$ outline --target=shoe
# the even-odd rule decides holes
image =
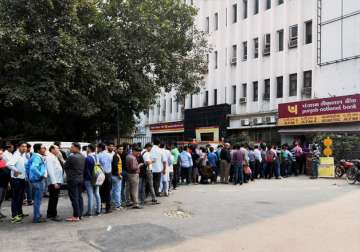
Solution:
[[[156,200],[152,200],[152,204],[155,205],[159,204],[161,203]]]
[[[70,217],[65,220],[68,222],[79,222],[80,220],[80,218],[78,217]]]
[[[58,216],[50,218],[49,219],[55,222],[60,222],[64,220]]]
[[[23,220],[21,216],[19,215],[16,216],[11,219],[11,223],[14,224],[22,223]]]
[[[34,223],[40,224],[38,223],[43,223],[47,222],[46,219],[40,218],[36,220],[33,220],[33,224]]]
[[[91,217],[93,215],[89,213],[87,213],[83,216],[86,217]]]
[[[131,208],[134,209],[142,209],[142,207],[138,205],[135,205]]]
[[[111,210],[107,210],[106,209],[105,214],[109,214],[113,212]]]
[[[119,211],[123,210],[123,207],[121,206],[117,206],[119,207],[115,207],[115,210]]]
[[[97,217],[101,216],[101,213],[100,212],[96,212],[95,214]]]
[[[26,205],[28,206],[32,206],[33,205],[33,201],[29,201],[29,203],[28,201]]]
[[[19,216],[22,218],[28,217],[30,215],[28,214],[20,214]]]

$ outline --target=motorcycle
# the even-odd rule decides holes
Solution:
[[[360,160],[354,160],[354,164],[353,167],[347,170],[346,175],[347,182],[350,184],[355,184],[357,181],[360,182]]]
[[[340,178],[350,169],[355,165],[352,162],[344,160],[340,160],[338,164],[336,165],[335,172],[336,177]]]

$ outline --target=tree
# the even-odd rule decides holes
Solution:
[[[194,25],[195,9],[179,0],[114,0],[110,1],[94,0],[0,0],[0,112],[2,116],[0,123],[1,137],[14,137],[51,139],[56,138],[78,140],[85,139],[90,140],[95,138],[95,131],[99,129],[102,136],[115,135],[117,117],[120,121],[121,133],[125,134],[133,129],[135,122],[134,116],[148,109],[155,101],[158,94],[162,91],[176,90],[179,98],[198,91],[207,66],[206,62],[207,44],[203,33],[197,30]]]

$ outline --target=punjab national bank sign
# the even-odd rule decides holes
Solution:
[[[356,95],[343,96],[320,99],[281,104],[278,105],[278,126],[288,126],[296,125],[317,124],[329,123],[346,122],[353,122],[360,121],[360,94],[354,94]]]

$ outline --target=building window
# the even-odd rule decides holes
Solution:
[[[264,40],[264,46],[263,55],[265,56],[269,56],[270,54],[271,38],[271,37],[270,33],[266,34],[265,33]]]
[[[253,0],[255,1],[254,6],[254,15],[258,14],[259,12],[259,0]]]
[[[247,42],[246,41],[242,43],[243,45],[243,61],[246,61],[247,59]]]
[[[217,105],[217,89],[214,89],[214,105]]]
[[[260,39],[256,38],[252,41],[254,41],[254,58],[258,58],[259,44],[259,40]]]
[[[216,50],[214,53],[214,63],[215,61],[214,66],[216,70],[218,67],[218,53]]]
[[[309,22],[305,22],[305,44],[309,44],[312,43],[312,21],[307,21]]]
[[[282,29],[277,31],[278,39],[278,51],[283,51],[284,49],[284,30]]]
[[[289,28],[289,48],[296,48],[298,43],[298,25],[294,25],[290,27]]]
[[[284,0],[278,0],[278,5],[280,5],[284,3]]]
[[[311,97],[312,89],[312,71],[310,70],[311,71],[306,71],[304,72],[303,81],[303,86],[302,95],[306,97]]]
[[[267,10],[271,8],[271,0],[266,0],[266,10]]]
[[[205,97],[204,106],[209,106],[209,91],[206,91],[205,93]]]
[[[234,4],[233,7],[233,23],[236,23],[237,21],[237,4]]]
[[[233,45],[232,48],[232,58],[234,59],[235,58],[236,60],[237,56],[237,45]]]
[[[258,82],[256,81],[254,82],[253,83],[253,100],[254,102],[258,101]]]
[[[232,88],[232,104],[236,104],[236,96],[237,98],[236,92],[237,90],[236,85],[233,85]]]
[[[278,78],[277,76],[277,93],[276,97],[278,98],[282,98],[283,96],[283,76],[279,76]]]
[[[218,21],[219,21],[218,17],[218,13],[215,13],[214,16],[214,30],[217,31],[218,29]]]
[[[289,77],[289,96],[297,96],[297,75],[296,73],[294,74],[290,74]]]
[[[248,15],[247,14],[248,4],[248,0],[243,0],[243,18],[246,19]]]
[[[270,79],[266,79],[264,82],[264,93],[263,100],[270,100]]]
[[[206,17],[205,30],[206,33],[209,33],[210,31],[210,21],[209,17]]]
[[[247,96],[247,85],[248,84],[244,83],[242,85],[242,97],[246,98]]]

